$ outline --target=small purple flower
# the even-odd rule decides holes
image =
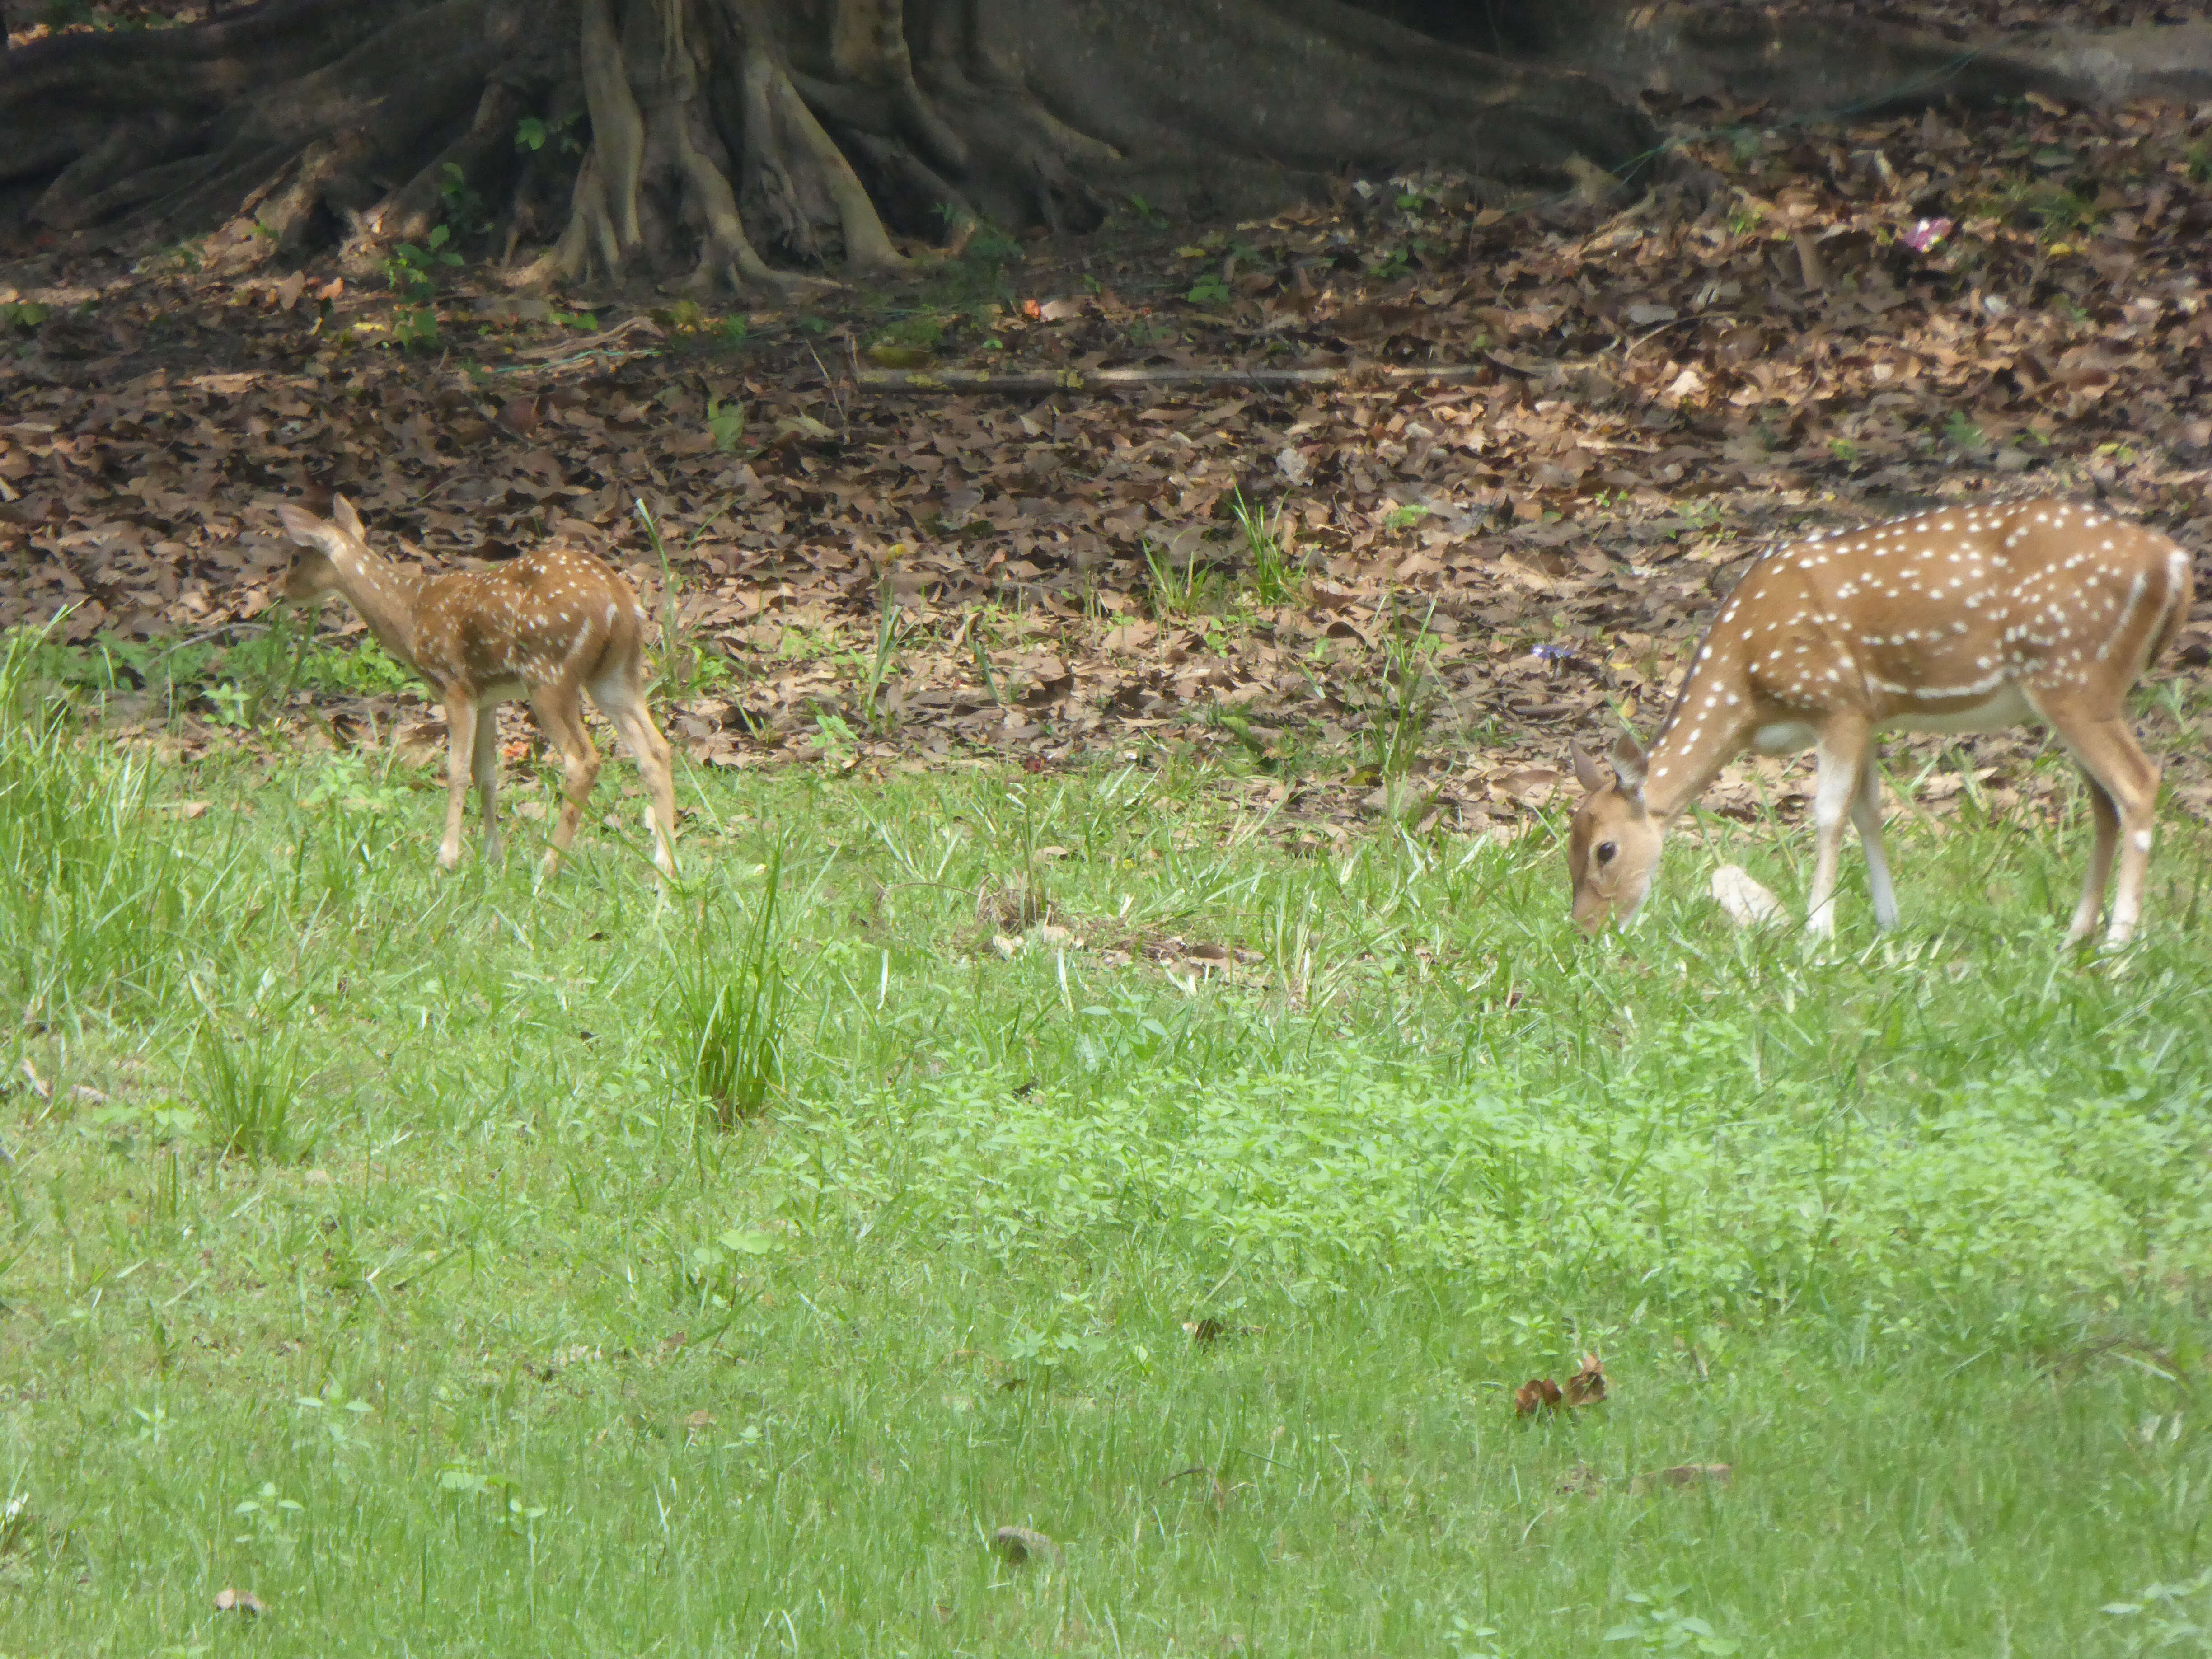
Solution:
[[[1902,234],[1900,240],[1916,252],[1925,253],[1948,236],[1955,228],[1954,222],[1948,217],[1921,218],[1911,228]]]
[[[1573,654],[1571,647],[1549,644],[1540,644],[1533,647],[1529,655],[1547,665],[1556,665],[1571,660]]]

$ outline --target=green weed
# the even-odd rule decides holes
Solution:
[[[665,1027],[681,1073],[723,1129],[758,1115],[771,1102],[784,1077],[790,991],[777,913],[782,872],[781,854],[769,857],[759,896],[738,919],[732,917],[724,892],[705,902],[689,939],[672,947]]]
[[[302,1083],[296,1037],[282,1027],[283,1009],[242,1034],[227,1030],[224,1018],[209,1010],[195,1038],[193,1100],[214,1147],[222,1155],[239,1155],[252,1160],[289,1160],[311,1140],[295,1111]]]

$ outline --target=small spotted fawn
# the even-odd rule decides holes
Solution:
[[[484,572],[428,577],[403,568],[370,550],[351,504],[340,496],[329,522],[291,503],[277,509],[286,531],[301,548],[280,585],[283,601],[313,602],[335,591],[353,605],[386,651],[428,680],[442,705],[449,736],[447,818],[437,860],[451,870],[460,857],[465,798],[472,776],[484,822],[484,855],[498,858],[496,703],[524,696],[563,757],[566,785],[564,805],[544,860],[543,877],[552,877],[573,837],[601,763],[582,717],[581,696],[586,690],[635,760],[649,795],[657,868],[664,877],[675,874],[673,794],[669,748],[647,710],[642,664],[643,613],[623,577],[586,551],[556,549],[525,556]]]
[[[2191,556],[2166,537],[2093,508],[2047,497],[2014,504],[1953,507],[1777,548],[1755,562],[1721,608],[1649,753],[1626,735],[1614,745],[1612,781],[1578,748],[1574,766],[1585,792],[1569,835],[1574,921],[1589,933],[1632,917],[1650,892],[1667,827],[1739,753],[1816,751],[1817,859],[1808,903],[1808,931],[1832,935],[1839,847],[1847,815],[1860,832],[1877,925],[1894,926],[1898,908],[1881,845],[1880,781],[1869,740],[1881,728],[1963,733],[2045,721],[2072,755],[2087,781],[2096,822],[2094,848],[2068,940],[2085,939],[2098,924],[2116,848],[2121,870],[2105,942],[2124,945],[2140,915],[2160,772],[2130,735],[2124,698],[2182,626],[2192,596]]]

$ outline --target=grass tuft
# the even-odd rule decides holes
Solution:
[[[783,1079],[790,994],[777,915],[783,860],[779,850],[769,854],[759,896],[733,916],[726,891],[702,902],[696,927],[672,948],[666,1025],[681,1071],[699,1097],[708,1103],[716,1126],[727,1129],[764,1111]]]

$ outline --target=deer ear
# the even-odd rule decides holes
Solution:
[[[1576,777],[1584,793],[1594,794],[1604,788],[1604,780],[1594,759],[1578,744],[1570,745]]]
[[[348,535],[356,540],[365,540],[365,531],[362,520],[348,499],[340,495],[334,501],[332,516],[333,522]]]
[[[299,545],[319,547],[325,536],[329,533],[329,527],[313,514],[294,504],[283,503],[277,507],[278,516],[293,541]]]
[[[1640,796],[1646,775],[1647,762],[1645,754],[1632,735],[1624,732],[1614,744],[1612,752],[1619,787],[1624,794]]]

